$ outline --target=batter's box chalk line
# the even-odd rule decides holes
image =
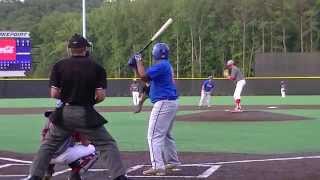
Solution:
[[[207,178],[210,176],[222,166],[223,165],[215,165],[197,164],[183,164],[179,166],[182,167],[207,167],[207,169],[205,171],[198,175],[194,176],[160,176],[163,178],[186,178],[184,179],[191,178],[199,178],[197,179]],[[127,172],[127,174],[128,174],[139,169],[146,167],[150,167],[150,165],[135,165],[137,166],[130,167]],[[141,178],[159,178],[159,176],[153,176],[135,175],[128,175],[128,177]]]
[[[9,167],[14,166],[30,166],[32,163],[32,161],[28,161],[22,160],[11,158],[0,157],[0,160],[10,162],[14,162],[12,163],[0,165],[0,169]],[[26,177],[29,175],[27,174],[22,174],[4,175],[0,174],[0,178],[6,178],[11,177],[9,178],[18,177],[22,177],[20,178]],[[65,170],[58,171],[53,174],[53,176],[57,176],[68,172],[72,170],[69,168],[67,169],[63,169]],[[107,169],[90,169],[87,171],[92,172],[104,172],[109,170]]]

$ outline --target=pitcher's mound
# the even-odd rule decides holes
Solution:
[[[241,112],[233,113],[229,111],[204,111],[206,112],[202,112],[184,115],[180,115],[176,117],[176,120],[181,121],[285,121],[302,120],[311,119],[303,116],[288,115],[286,114],[276,113],[265,111],[245,111]]]

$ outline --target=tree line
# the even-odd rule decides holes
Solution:
[[[173,18],[174,22],[158,40],[169,44],[171,52],[170,58],[175,71],[176,77],[205,77],[211,74],[221,77],[226,59],[234,59],[247,76],[254,76],[255,53],[317,52],[320,48],[320,0],[86,0],[88,8],[87,15],[87,37],[93,43],[92,54],[98,62],[106,68],[109,77],[134,77],[133,72],[126,66],[129,56],[143,47],[163,23],[169,18]],[[33,69],[28,76],[33,77],[47,77],[53,64],[66,54],[66,44],[69,37],[76,32],[81,33],[81,0],[26,0],[22,2],[15,0],[1,0],[0,5],[0,17],[7,17],[0,19],[0,30],[30,31],[34,47],[33,56]],[[152,64],[151,47],[143,54],[147,65]]]

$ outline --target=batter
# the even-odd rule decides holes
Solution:
[[[181,164],[178,158],[175,141],[171,132],[178,107],[178,95],[174,79],[173,69],[169,61],[169,48],[167,44],[163,43],[158,43],[153,46],[152,55],[155,63],[145,72],[145,71],[141,55],[139,54],[134,55],[128,62],[129,66],[137,69],[137,73],[142,80],[150,83],[150,91],[149,95],[150,99],[153,104],[153,108],[150,115],[148,130],[148,143],[152,168],[143,171],[143,175],[153,175],[162,176],[166,174],[166,171],[174,169]]]

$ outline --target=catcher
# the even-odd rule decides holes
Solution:
[[[50,180],[55,171],[54,170],[55,165],[58,164],[68,165],[72,169],[70,175],[69,180],[81,180],[81,174],[85,173],[93,164],[97,161],[98,157],[95,152],[95,148],[86,137],[78,133],[73,133],[73,135],[67,139],[54,155],[50,162],[50,163],[45,176],[43,179],[46,180]],[[53,124],[50,122],[49,117],[53,111],[47,111],[43,114],[47,119],[45,126],[42,131],[41,136],[42,134],[42,140],[43,142],[50,130],[50,128]]]

